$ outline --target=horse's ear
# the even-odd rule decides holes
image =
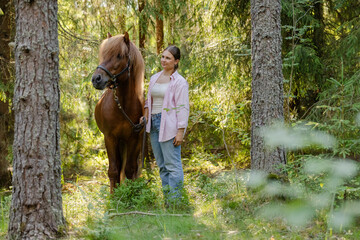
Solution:
[[[127,45],[129,45],[130,41],[128,32],[125,32],[124,35],[124,40]]]
[[[111,38],[112,36],[110,32],[107,33],[107,38]]]

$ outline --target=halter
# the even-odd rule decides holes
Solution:
[[[96,68],[99,68],[105,71],[111,79],[111,83],[108,85],[112,86],[110,85],[114,86],[112,88],[110,87],[112,89],[117,87],[117,80],[116,82],[117,77],[121,76],[125,71],[128,71],[128,79],[130,76],[130,56],[128,59],[128,62],[125,68],[119,73],[115,75],[113,75],[108,69],[107,70],[104,66],[100,65]]]

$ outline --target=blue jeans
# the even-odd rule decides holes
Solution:
[[[175,199],[181,197],[181,191],[184,179],[184,176],[181,159],[181,145],[176,147],[173,144],[174,138],[165,142],[159,142],[159,133],[161,118],[161,113],[152,115],[151,124],[150,138],[153,151],[159,170],[162,183],[163,190],[165,197],[169,197],[171,199]]]

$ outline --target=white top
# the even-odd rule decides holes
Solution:
[[[151,114],[154,114],[161,113],[163,108],[163,103],[165,94],[169,85],[169,81],[168,83],[164,83],[158,84],[160,83],[155,83],[155,84],[151,91],[151,95],[153,100],[152,105],[152,110]]]

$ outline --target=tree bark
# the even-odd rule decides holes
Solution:
[[[163,14],[163,8],[161,2],[161,0],[156,0],[156,3],[158,11],[159,11],[157,15],[156,16],[156,38],[157,50],[157,54],[159,55],[163,49],[164,41],[164,36],[163,27],[164,29],[163,19],[164,15]]]
[[[57,0],[51,0],[15,0],[16,26],[15,58],[16,72],[16,77],[13,102],[15,118],[13,153],[13,190],[8,233],[10,239],[48,239],[57,237],[63,230],[64,220],[62,209],[61,184],[61,175],[59,117],[59,101],[60,97],[59,86],[59,52],[57,26]]]
[[[13,74],[13,67],[11,64],[12,61],[11,56],[11,51],[9,45],[12,39],[13,25],[13,18],[14,12],[11,1],[5,0],[0,0],[0,7],[4,13],[4,15],[0,15],[0,74],[1,84],[6,88],[10,87],[10,82],[12,81],[11,77]],[[2,90],[5,95],[5,99],[0,97],[0,162],[0,187],[6,187],[10,186],[11,182],[11,174],[9,170],[10,165],[8,159],[8,149],[12,141],[13,129],[13,116],[9,110],[9,99],[11,99],[11,95],[8,89],[4,89]]]
[[[268,126],[274,121],[284,121],[283,110],[283,76],[282,71],[281,48],[282,41],[280,16],[281,8],[281,0],[276,0],[272,1],[268,0],[251,0],[251,11],[252,33],[251,41],[252,47],[252,107],[251,122],[252,126],[251,131],[251,169],[264,171],[270,173],[279,173],[277,166],[286,163],[285,153],[282,147],[272,150],[266,149],[265,143],[259,132],[263,127]]]

